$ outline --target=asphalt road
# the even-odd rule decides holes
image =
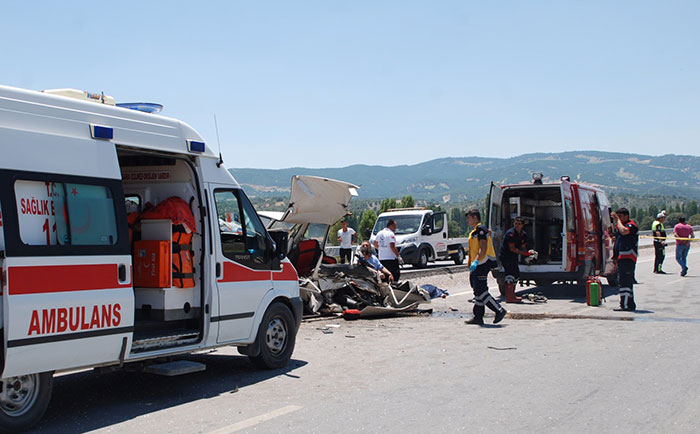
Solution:
[[[257,372],[232,347],[195,358],[207,362],[207,371],[174,378],[123,372],[98,375],[89,371],[56,377],[52,404],[36,432],[161,433],[225,433],[240,432],[277,433],[384,432],[388,433],[453,432],[486,433],[700,433],[700,299],[697,292],[700,279],[700,246],[694,244],[689,257],[689,275],[681,278],[670,247],[665,267],[672,275],[652,275],[653,251],[644,249],[638,265],[636,295],[639,313],[613,312],[619,300],[615,290],[606,287],[607,302],[600,307],[586,307],[584,295],[572,287],[529,288],[549,295],[547,304],[505,305],[510,312],[560,319],[519,320],[509,316],[500,325],[474,326],[464,325],[472,306],[465,273],[423,277],[418,283],[433,283],[451,292],[450,298],[433,300],[434,314],[349,322],[332,318],[303,322],[292,362],[284,370]],[[491,292],[496,296],[495,282],[491,281]]]

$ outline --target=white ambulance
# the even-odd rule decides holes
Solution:
[[[291,358],[302,310],[296,270],[283,255],[286,239],[272,240],[244,192],[196,131],[181,121],[138,110],[150,110],[148,105],[119,106],[109,97],[68,89],[40,92],[0,86],[0,265],[2,269],[0,319],[3,340],[0,355],[0,432],[18,432],[38,422],[48,405],[54,372],[91,367],[116,367],[138,363],[145,371],[173,375],[205,369],[204,364],[172,360],[172,356],[224,345],[234,345],[256,365],[265,368],[281,368]],[[147,213],[175,200],[182,205],[173,217],[145,218]],[[188,268],[178,269],[175,263],[184,259]]]

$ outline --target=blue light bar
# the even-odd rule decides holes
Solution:
[[[200,141],[188,140],[187,139],[188,148],[190,152],[197,152],[201,153],[205,152],[205,143]]]
[[[91,137],[95,139],[109,140],[113,140],[113,128],[109,127],[101,126],[90,124]]]

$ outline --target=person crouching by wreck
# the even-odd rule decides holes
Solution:
[[[391,272],[385,267],[384,267],[376,256],[372,254],[372,249],[370,244],[368,241],[364,241],[361,245],[360,250],[361,255],[358,262],[365,267],[376,276],[378,280],[391,282],[395,281]]]
[[[470,266],[470,284],[473,290],[474,296],[473,318],[465,322],[469,324],[482,325],[486,305],[495,313],[494,325],[498,323],[505,317],[507,311],[489,294],[487,280],[489,271],[496,266],[496,256],[488,229],[481,223],[480,214],[477,209],[472,209],[466,212],[467,224],[473,228],[468,237],[468,251]]]
[[[618,233],[615,242],[614,253],[614,257],[617,261],[619,281],[620,308],[613,310],[626,311],[636,311],[636,305],[634,299],[633,286],[635,279],[635,271],[637,258],[638,244],[638,227],[634,221],[629,218],[629,211],[625,208],[621,208],[610,214],[613,219],[615,227]]]

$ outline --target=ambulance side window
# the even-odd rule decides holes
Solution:
[[[45,181],[16,180],[15,190],[21,241],[26,245],[58,245],[62,246],[77,245],[116,245],[118,237],[116,214],[112,192],[106,186]]]
[[[244,195],[238,191],[215,190],[214,195],[217,211],[222,247],[222,252],[225,257],[255,269],[269,269],[267,234],[253,207]]]

